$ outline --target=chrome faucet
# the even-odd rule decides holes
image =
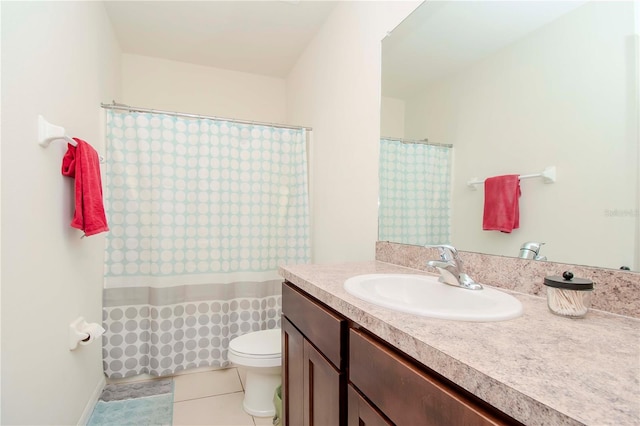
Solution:
[[[438,248],[441,260],[431,260],[427,262],[427,266],[435,267],[440,273],[439,281],[443,283],[472,290],[480,290],[483,288],[481,284],[477,283],[464,272],[463,264],[456,249],[450,245],[426,245],[425,248]]]
[[[533,241],[529,241],[522,244],[520,250],[519,257],[525,259],[531,259],[543,261],[547,260],[547,256],[539,256],[540,247],[546,243],[541,243]]]

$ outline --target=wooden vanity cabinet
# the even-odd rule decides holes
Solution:
[[[364,398],[352,384],[348,384],[348,426],[393,426],[393,424],[381,413]]]
[[[338,426],[346,424],[346,364],[347,358],[346,343],[348,327],[345,319],[317,302],[312,300],[285,282],[283,289],[282,331],[283,375],[282,397],[283,405],[283,424],[291,426]]]
[[[349,342],[350,347],[349,372],[349,382],[363,394],[392,424],[403,425],[448,426],[458,425],[473,426],[521,425],[514,420],[470,394],[439,377],[433,372],[364,331],[351,328]],[[349,406],[349,415],[351,420],[351,406]],[[348,425],[358,426],[357,422]]]
[[[457,426],[522,425],[513,419],[402,353],[285,281],[283,285],[282,329],[283,333],[283,425],[288,426],[384,426],[390,425],[427,426]]]

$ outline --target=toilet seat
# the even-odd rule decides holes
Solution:
[[[228,348],[238,354],[249,357],[264,358],[279,356],[281,355],[281,329],[273,329],[271,330],[264,330],[255,332],[251,332],[231,340]]]
[[[231,340],[229,344],[229,353],[228,357],[231,362],[240,365],[258,367],[272,367],[281,365],[281,329],[273,329],[247,333]]]

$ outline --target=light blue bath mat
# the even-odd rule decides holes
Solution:
[[[173,383],[171,379],[155,381],[114,385],[107,385],[101,395],[87,424],[89,426],[152,425],[172,426],[173,408]]]

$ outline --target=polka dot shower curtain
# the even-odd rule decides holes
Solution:
[[[379,179],[379,240],[418,245],[451,243],[451,165],[452,147],[432,145],[421,143],[409,143],[388,139],[380,139]]]
[[[107,151],[105,205],[111,230],[106,238],[103,322],[106,332],[103,338],[104,370],[109,378],[120,378],[139,374],[168,375],[189,368],[227,365],[227,350],[230,339],[247,332],[280,327],[281,299],[281,282],[276,269],[281,264],[309,263],[310,255],[305,131],[206,119],[195,119],[157,114],[107,111]]]

